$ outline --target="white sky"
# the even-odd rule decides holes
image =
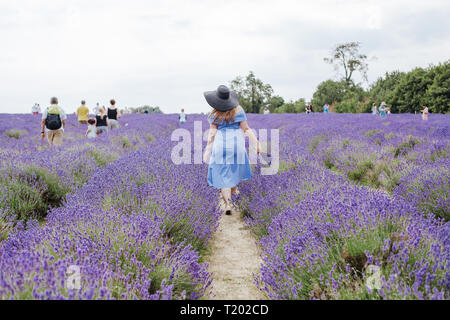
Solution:
[[[442,62],[450,58],[450,0],[316,0],[312,1],[288,0],[162,0],[78,0],[0,0],[0,113],[29,112],[35,101],[46,107],[51,96],[57,96],[66,112],[73,112],[84,98],[91,107],[97,102],[105,106],[110,98],[116,98],[119,107],[148,105],[159,106],[166,113],[178,112],[183,106],[188,113],[209,111],[202,92],[212,90],[240,75],[245,75],[251,70],[285,99],[310,98],[320,82],[336,76],[332,66],[325,64],[323,59],[337,42],[360,41],[363,47],[362,52],[378,58],[369,62],[369,83],[386,72],[396,70],[407,71],[417,66],[425,67],[432,63]]]

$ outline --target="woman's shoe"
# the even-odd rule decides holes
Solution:
[[[227,205],[225,209],[225,214],[227,215],[231,215],[231,206],[229,205]]]

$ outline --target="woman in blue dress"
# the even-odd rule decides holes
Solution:
[[[252,174],[247,153],[245,147],[245,141],[244,134],[248,135],[252,145],[256,146],[256,150],[259,155],[260,151],[260,144],[247,123],[247,119],[244,111],[239,104],[238,95],[225,86],[221,85],[214,91],[209,91],[204,93],[205,98],[209,105],[214,109],[209,116],[210,129],[208,139],[208,143],[204,155],[204,162],[209,163],[208,172],[208,184],[213,187],[221,190],[221,195],[225,204],[225,214],[231,215],[231,200],[232,194],[238,192],[237,187],[240,182],[251,178]]]

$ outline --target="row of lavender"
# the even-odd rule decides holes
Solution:
[[[72,192],[86,183],[94,172],[127,153],[146,145],[163,134],[167,135],[170,130],[166,125],[156,123],[151,130],[146,129],[144,123],[138,117],[128,116],[123,121],[131,121],[133,125],[100,137],[94,141],[85,138],[86,126],[78,126],[75,116],[68,117],[63,146],[57,150],[50,149],[46,141],[40,139],[40,117],[31,115],[2,115],[0,125],[0,209],[3,213],[0,218],[0,223],[6,230],[6,220],[19,220],[25,222],[31,218],[42,220],[46,216],[48,208],[61,205],[67,193]],[[0,232],[0,239],[5,236]]]
[[[253,179],[242,186],[239,202],[248,224],[256,235],[262,251],[263,263],[261,274],[256,280],[272,299],[449,299],[450,226],[448,222],[450,211],[449,196],[450,161],[448,157],[450,137],[449,116],[435,114],[428,123],[413,115],[393,115],[384,121],[367,115],[273,115],[248,117],[254,127],[280,128],[281,161],[279,174],[271,176],[255,175]]]
[[[72,119],[66,131],[66,144],[52,156],[48,156],[49,150],[42,146],[35,147],[25,135],[17,141],[8,141],[7,149],[16,151],[23,145],[30,142],[20,153],[18,163],[24,164],[28,161],[62,177],[64,182],[73,185],[73,176],[65,171],[77,167],[84,170],[89,151],[105,150],[105,155],[116,154],[110,161],[94,165],[85,182],[68,193],[62,205],[51,210],[42,226],[31,218],[25,227],[18,223],[5,241],[0,242],[0,299],[197,299],[204,295],[211,282],[211,276],[207,271],[207,266],[201,262],[201,255],[218,223],[219,213],[216,209],[217,196],[210,192],[205,181],[206,168],[202,166],[174,166],[169,157],[170,132],[177,127],[176,116],[127,116],[121,121],[130,125],[93,141],[86,141]],[[74,289],[67,286],[68,271],[78,269],[81,276],[80,286]],[[2,159],[3,167],[11,164],[6,152]]]

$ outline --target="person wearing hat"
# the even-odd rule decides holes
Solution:
[[[387,117],[386,116],[386,103],[384,102],[382,102],[379,108],[380,117],[383,118]]]
[[[204,96],[207,102],[213,109],[208,118],[210,125],[208,140],[203,159],[205,163],[209,163],[207,181],[210,186],[221,190],[221,195],[225,205],[225,213],[230,216],[232,201],[231,203],[232,194],[238,194],[237,186],[240,182],[251,178],[252,174],[247,153],[245,147],[245,143],[244,134],[248,134],[250,141],[256,145],[256,150],[259,155],[260,151],[260,145],[257,139],[248,125],[246,115],[243,109],[239,104],[238,94],[222,84],[217,90],[205,92]]]

